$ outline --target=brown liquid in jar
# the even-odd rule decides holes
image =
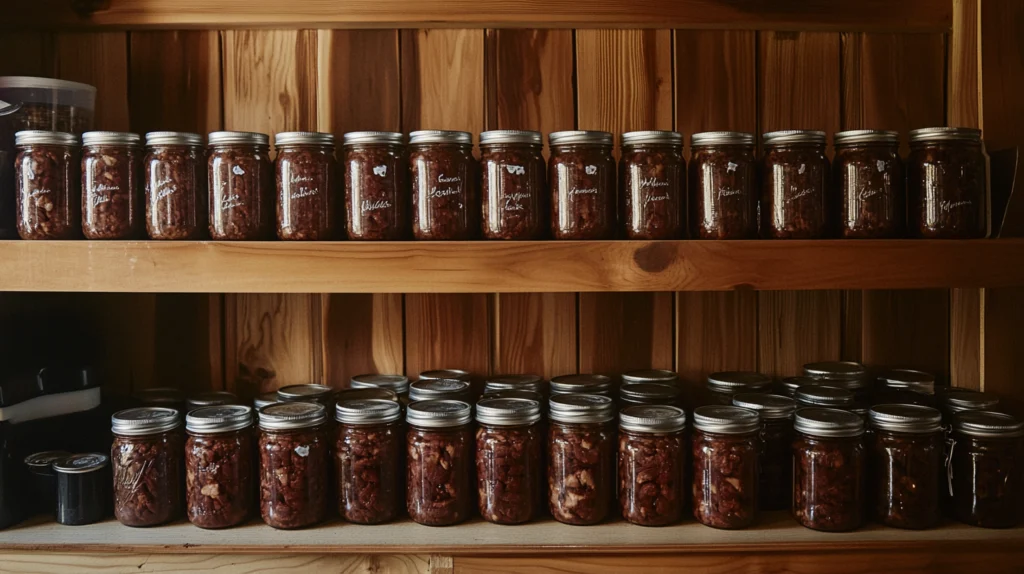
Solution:
[[[623,206],[622,213],[626,239],[676,239],[685,236],[686,165],[682,155],[682,137],[678,132],[656,131],[642,131],[623,134],[619,171]]]
[[[337,200],[337,185],[338,171],[334,153],[334,138],[332,134],[306,132],[286,132],[275,135],[277,154],[275,162],[277,198],[276,208],[277,236],[283,240],[332,240],[338,235]]]
[[[268,151],[269,139],[265,134],[243,132],[214,132],[209,137],[208,177],[209,183],[209,229],[211,237],[216,240],[259,240],[269,238],[273,223],[274,174]]]
[[[754,136],[748,133],[736,132],[704,132],[692,135],[689,169],[689,213],[690,235],[695,239],[717,239],[721,240],[756,239],[758,235],[758,209],[759,193],[757,173],[758,167],[754,153]]]
[[[411,227],[410,216],[409,165],[402,134],[390,132],[351,132],[344,135],[345,204],[348,239],[385,241],[408,239]]]
[[[141,139],[137,134],[117,132],[88,132],[83,135],[83,149],[81,162],[82,184],[82,227],[84,236],[88,239],[132,239],[138,237],[142,232],[141,209],[142,194],[141,171],[142,151],[139,146]]]
[[[497,130],[482,133],[480,137],[481,153],[481,167],[482,221],[484,237],[488,239],[533,240],[544,238],[548,232],[548,199],[546,185],[546,165],[541,152],[542,138],[539,132],[512,130]]]
[[[16,135],[17,154],[15,161],[17,228],[19,237],[26,240],[47,239],[75,239],[81,236],[80,199],[80,170],[78,140],[76,136],[65,132],[23,131]]]
[[[982,148],[980,130],[965,128],[927,128],[910,131],[911,150],[907,160],[908,228],[914,237],[938,239],[960,239],[983,238],[987,233],[987,183],[985,154]]]
[[[615,238],[617,225],[616,178],[616,166],[612,153],[613,139],[611,133],[591,131],[554,132],[549,136],[550,154],[548,175],[552,206],[552,235],[554,239],[581,240]]]
[[[761,183],[761,237],[768,239],[820,239],[828,236],[828,198],[830,174],[829,162],[825,154],[825,132],[813,131],[791,130],[764,134],[763,165]]]
[[[144,160],[144,181],[146,200],[146,230],[150,239],[165,240],[201,239],[207,232],[207,173],[202,138],[197,134],[178,132],[151,132],[146,135],[147,145]]]
[[[480,213],[481,206],[478,185],[478,164],[472,154],[472,137],[469,133],[437,130],[427,130],[410,133],[410,178],[412,187],[413,225],[413,237],[418,240],[464,240],[475,239],[479,236]]]
[[[834,186],[839,199],[838,208],[840,236],[844,238],[895,238],[903,234],[905,215],[905,179],[902,159],[899,155],[899,139],[897,131],[854,130],[835,133]]]

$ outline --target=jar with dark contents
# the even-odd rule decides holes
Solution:
[[[947,464],[948,486],[952,496],[953,515],[956,520],[970,525],[988,528],[1011,528],[1018,525],[1024,512],[1024,422],[1010,415],[988,411],[965,411],[957,414],[954,418],[952,439]]]
[[[466,240],[479,238],[481,204],[478,186],[478,164],[472,153],[473,147],[471,134],[458,131],[425,130],[411,132],[409,154],[413,214],[412,221],[414,238],[418,240]]]
[[[617,230],[616,167],[612,152],[614,141],[611,133],[600,131],[563,131],[551,133],[549,137],[550,154],[548,174],[552,217],[551,226],[553,239],[580,240],[613,239]]]
[[[109,456],[101,453],[86,453],[67,456],[54,462],[52,466],[56,482],[56,523],[74,526],[96,523],[108,517],[110,513],[111,497],[111,473]]]
[[[907,161],[908,227],[913,237],[935,239],[961,239],[982,238],[986,236],[988,224],[986,157],[982,145],[980,129],[937,127],[919,129],[910,131],[910,152]]]
[[[762,160],[761,195],[761,237],[767,239],[821,239],[828,235],[828,199],[830,174],[829,161],[825,155],[826,135],[820,131],[788,130],[764,134],[764,154]]]
[[[751,371],[725,371],[708,374],[704,404],[710,404],[727,406],[732,405],[732,399],[735,394],[742,393],[765,393],[770,392],[771,378],[766,375]]]
[[[794,399],[779,395],[759,393],[742,393],[733,396],[733,405],[755,411],[760,415],[760,439],[758,497],[760,511],[783,510],[791,508],[792,482],[792,470],[793,416],[798,406]]]
[[[409,386],[409,401],[438,400],[442,399],[472,402],[472,389],[470,383],[466,381],[453,379],[432,379],[416,381]]]
[[[668,131],[638,131],[623,133],[619,173],[621,183],[623,208],[622,213],[626,239],[677,239],[685,236],[686,226],[685,214],[686,200],[686,165],[682,155],[683,138],[680,133]]]
[[[208,200],[207,175],[202,137],[198,134],[181,132],[151,132],[146,134],[146,151],[144,159],[144,184],[146,199],[146,228],[149,238],[160,240],[185,240],[202,238],[207,231]]]
[[[15,161],[17,230],[21,240],[58,240],[79,238],[81,234],[80,164],[78,138],[69,133],[31,130],[18,132],[15,137],[17,153]]]
[[[326,430],[326,408],[321,404],[310,402],[291,402],[268,405],[259,411],[260,493],[260,512],[265,523],[274,528],[283,529],[296,529],[316,524],[325,518],[328,505],[328,472],[330,461],[330,445]]]
[[[211,238],[215,240],[259,240],[269,238],[273,224],[274,210],[274,173],[269,154],[269,136],[259,133],[222,131],[210,133],[208,138],[209,230]]]
[[[862,418],[850,412],[836,409],[811,407],[799,409],[796,413],[794,426],[797,433],[793,446],[794,463],[793,498],[793,515],[800,524],[814,530],[837,532],[849,531],[860,527],[864,521],[865,491],[865,451],[863,443],[864,423]]]
[[[399,400],[404,404],[409,404],[409,396],[410,383],[409,378],[404,375],[372,374],[364,374],[353,376],[350,381],[350,389],[368,389],[376,388],[389,390],[394,392]]]
[[[253,398],[253,408],[257,412],[264,407],[275,403],[280,402],[276,391],[269,391],[271,392],[262,393]]]
[[[943,390],[939,397],[939,405],[944,417],[944,422],[948,425],[952,424],[953,419],[957,413],[968,411],[986,411],[994,409],[999,403],[999,397],[991,393],[987,393],[965,389],[951,387]]]
[[[498,375],[492,376],[486,379],[484,387],[484,394],[505,391],[528,391],[536,393],[541,396],[547,395],[548,391],[548,385],[544,378],[539,375],[527,374],[511,374],[507,375]]]
[[[887,526],[910,529],[925,529],[936,525],[942,516],[939,509],[941,486],[940,478],[944,460],[944,438],[939,411],[930,407],[896,404],[876,405],[869,412],[870,429],[867,437],[868,459],[868,490],[875,519]]]
[[[339,402],[336,406],[337,436],[334,452],[339,515],[348,522],[360,524],[378,524],[391,521],[399,515],[404,482],[404,461],[403,452],[405,432],[400,405],[393,401],[370,399]]]
[[[623,518],[631,523],[646,526],[662,526],[675,523],[682,519],[685,501],[684,474],[688,445],[685,435],[686,414],[681,408],[670,406],[634,406],[623,409],[619,416],[618,462],[619,489],[619,502]]]
[[[547,191],[546,164],[541,153],[542,137],[539,132],[514,130],[495,130],[480,133],[481,166],[482,222],[484,237],[488,239],[533,240],[545,238],[549,229],[549,198]]]
[[[410,232],[410,220],[409,161],[406,155],[403,134],[391,132],[363,131],[346,133],[343,140],[346,226],[348,238],[352,240],[365,240],[388,241],[408,239]]]
[[[615,459],[616,455],[615,402],[610,398],[602,395],[569,393],[553,395],[549,402],[548,481],[548,497],[550,514],[559,522],[574,525],[590,525],[599,523],[609,517],[612,501],[615,495]]]
[[[158,407],[142,407],[116,412],[112,418],[112,431],[114,435],[111,457],[113,473],[113,497],[115,518],[122,524],[139,527],[159,525],[178,518],[181,512],[184,450],[179,411]]]
[[[57,480],[52,464],[71,456],[70,452],[58,450],[34,453],[28,456],[23,460],[28,472],[28,476],[31,493],[31,502],[28,509],[38,514],[53,515],[56,506],[57,486]]]
[[[523,399],[486,397],[476,404],[476,418],[478,425],[476,433],[476,471],[480,514],[487,521],[499,524],[520,524],[535,519],[546,490],[542,463],[544,438],[541,434],[541,410],[539,402]]]
[[[322,405],[326,408],[333,408],[334,400],[334,389],[328,386],[314,383],[290,385],[278,389],[277,394],[279,402],[314,402]]]
[[[693,421],[692,455],[693,475],[692,489],[694,517],[704,525],[722,529],[741,529],[752,525],[756,520],[758,505],[760,417],[757,412],[733,406],[705,405],[695,409]]]
[[[678,386],[656,383],[630,383],[621,385],[618,395],[619,401],[623,408],[630,406],[643,405],[657,405],[680,406],[682,401],[681,390]]]
[[[804,386],[797,390],[794,397],[800,407],[809,407],[813,406],[833,408],[851,411],[858,405],[855,395],[848,390],[827,385]]]
[[[552,396],[562,394],[597,394],[611,397],[614,393],[614,383],[610,377],[597,374],[573,374],[553,377],[548,385]]]
[[[84,236],[88,239],[133,239],[142,234],[142,193],[141,170],[143,154],[140,146],[141,138],[138,134],[122,132],[93,131],[84,133],[82,137],[81,181],[82,185],[82,227]]]
[[[846,389],[853,392],[858,401],[863,402],[868,400],[871,391],[869,378],[867,370],[862,364],[850,361],[824,361],[803,365],[804,375],[810,377],[830,386]]]
[[[282,240],[329,240],[337,238],[340,234],[337,200],[338,168],[334,153],[335,147],[333,134],[314,132],[285,132],[276,134],[275,139],[276,156],[275,165],[277,197],[276,208],[277,237]]]
[[[693,134],[691,141],[691,159],[689,165],[689,214],[690,234],[692,238],[726,240],[754,239],[758,238],[758,210],[759,196],[757,162],[755,158],[753,133],[717,131]]]
[[[188,413],[186,417],[186,429],[188,436],[185,446],[186,489],[187,515],[190,522],[199,527],[213,529],[235,526],[247,520],[251,515],[255,473],[253,459],[254,448],[252,407],[240,405],[201,407]]]
[[[781,379],[779,386],[779,393],[789,397],[794,397],[798,389],[803,386],[817,385],[824,384],[822,381],[806,376],[793,376]]]
[[[905,218],[905,178],[902,160],[899,154],[899,133],[894,131],[868,130],[850,130],[836,133],[834,137],[835,153],[833,167],[835,192],[839,201],[838,209],[840,234],[841,238],[857,238],[878,239],[899,237],[903,234]]]
[[[935,395],[935,376],[927,372],[909,369],[893,369],[880,374],[876,381],[877,385],[872,396],[872,404],[914,404],[933,408],[938,406]]]
[[[475,493],[471,482],[474,468],[474,437],[472,425],[472,408],[470,404],[454,400],[425,400],[411,403],[405,412],[409,429],[407,433],[407,462],[406,505],[410,518],[417,523],[430,526],[443,526],[456,524],[464,521],[471,515]]]

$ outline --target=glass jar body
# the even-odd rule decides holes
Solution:
[[[789,417],[779,419],[762,419],[760,435],[761,446],[759,463],[760,467],[758,496],[761,510],[783,510],[791,508],[793,458],[791,449],[794,437],[793,422]]]
[[[471,482],[474,461],[473,457],[474,435],[470,424],[456,427],[442,428],[424,428],[411,426],[407,434],[407,450],[408,464],[406,497],[408,514],[416,523],[432,526],[442,526],[460,523],[468,518],[472,510],[473,494]]]
[[[598,145],[563,144],[551,146],[548,172],[552,209],[552,235],[554,239],[581,240],[614,238],[616,231],[616,170],[615,161],[611,154],[612,146]]]
[[[259,145],[232,144],[210,146],[208,161],[209,198],[209,230],[211,238],[217,240],[259,240],[268,238],[272,229],[274,176],[267,148]]]
[[[476,432],[476,471],[478,486],[480,515],[487,521],[499,524],[517,524],[527,522],[535,518],[539,500],[543,498],[545,477],[542,473],[542,437],[539,423],[518,426],[504,426],[481,424]]]
[[[953,517],[963,523],[986,528],[1010,528],[1017,525],[1024,510],[1024,437],[993,437],[987,438],[970,436],[954,431],[950,457],[949,484],[952,495]]]
[[[623,219],[626,239],[678,239],[685,235],[686,166],[681,147],[667,144],[644,144],[623,146],[619,170],[622,183]]]
[[[260,465],[260,511],[264,522],[276,529],[294,529],[309,526],[322,521],[326,515],[328,482],[329,446],[326,434],[326,424],[318,427],[289,430],[276,430],[260,429],[259,437]]]
[[[292,144],[278,146],[275,164],[277,197],[276,209],[277,237],[283,240],[333,240],[338,236],[337,199],[337,164],[334,154],[334,146],[313,144]]]
[[[564,423],[552,421],[549,426],[548,491],[550,512],[555,519],[566,524],[587,525],[599,523],[609,516],[609,510],[615,491],[615,427],[610,423]]]
[[[412,188],[413,222],[413,235],[416,240],[462,240],[475,239],[479,236],[480,208],[477,174],[478,165],[472,154],[472,145],[456,144],[424,143],[410,145],[410,177]]]
[[[758,207],[757,166],[753,146],[741,145],[729,145],[703,146],[693,145],[689,170],[689,212],[690,234],[693,239],[756,239],[758,235]]]
[[[903,165],[897,143],[863,143],[837,146],[834,162],[834,186],[841,193],[840,216],[840,235],[844,238],[894,238],[902,235],[905,218],[905,181]]]
[[[488,239],[529,240],[543,239],[548,229],[548,199],[546,187],[546,167],[539,145],[509,143],[481,145],[481,166],[483,211],[483,236]]]
[[[146,230],[150,239],[167,240],[201,239],[207,229],[207,173],[203,164],[204,154],[202,147],[189,145],[148,146],[144,160],[146,205]]]
[[[693,512],[696,519],[707,526],[724,529],[735,529],[746,528],[754,523],[758,506],[758,469],[759,447],[758,432],[735,434],[713,433],[695,429],[692,443],[693,463]]]
[[[830,173],[824,145],[809,144],[791,145],[767,146],[764,154],[761,187],[761,237],[768,239],[820,239],[827,237],[828,217],[828,205],[827,198]]]
[[[685,474],[687,442],[683,431],[667,433],[641,432],[620,430],[618,445],[619,501],[623,518],[631,523],[646,526],[661,526],[676,523],[682,518],[685,501],[683,483]]]
[[[378,143],[346,145],[344,149],[345,177],[345,197],[348,238],[354,240],[390,241],[407,239],[409,235],[409,165],[404,146],[393,144]]]
[[[400,420],[391,423],[365,424],[338,423],[335,451],[335,465],[339,515],[347,521],[360,524],[378,524],[394,520],[399,514],[404,483],[403,452],[404,425]]]
[[[113,492],[115,516],[119,522],[128,526],[155,526],[171,521],[180,515],[182,501],[183,465],[183,434],[178,430],[141,436],[114,435],[111,456],[114,483]]]
[[[851,437],[817,437],[798,432],[793,448],[794,461],[793,500],[793,515],[801,525],[815,530],[838,532],[853,530],[863,525],[865,498],[864,490],[865,470],[865,451],[861,436]]]
[[[185,444],[185,454],[187,515],[190,522],[202,528],[224,528],[240,524],[250,517],[254,487],[253,455],[254,451],[253,431],[250,427],[233,432],[201,434],[190,432]]]
[[[876,520],[888,526],[910,529],[925,529],[936,525],[941,517],[939,509],[940,491],[940,479],[943,462],[944,439],[941,431],[917,434],[874,429],[868,434],[870,490]]]
[[[81,163],[83,234],[88,239],[133,239],[139,237],[142,230],[141,213],[142,189],[141,176],[142,149],[132,145],[90,145],[83,148]]]
[[[907,162],[907,187],[909,210],[908,225],[912,235],[916,237],[938,239],[965,239],[986,237],[987,229],[987,194],[986,161],[980,142],[954,141],[913,143]]]
[[[58,240],[79,238],[81,234],[81,199],[79,151],[73,146],[45,144],[19,145],[15,163],[17,227],[19,237],[26,240]]]

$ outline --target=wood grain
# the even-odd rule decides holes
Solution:
[[[749,289],[730,292],[719,293],[699,292],[679,292],[676,301],[677,331],[677,370],[682,381],[693,388],[703,387],[708,374],[718,371],[733,370],[758,370],[758,319],[757,294]]]
[[[53,34],[35,31],[26,32],[14,31],[0,32],[0,53],[5,54],[0,60],[0,75],[9,75],[42,76],[49,77],[55,74],[55,42]]]
[[[841,292],[832,290],[809,292],[783,291],[760,292],[759,307],[759,349],[758,362],[759,370],[768,375],[780,377],[802,374],[802,366],[806,363],[825,360],[838,360],[841,355]]]
[[[481,294],[408,294],[405,298],[405,336],[406,374],[413,379],[425,370],[455,368],[468,371],[479,377],[491,373],[491,350],[490,335],[491,313],[489,296]]]
[[[126,131],[129,127],[128,82],[128,45],[127,34],[123,32],[105,32],[101,33],[60,33],[55,36],[56,76],[61,79],[81,82],[95,86],[97,90],[94,124],[98,129]]]
[[[654,368],[673,370],[675,352],[673,298],[667,293],[581,293],[579,308],[580,325],[579,332],[579,371],[585,373],[598,373],[616,375],[629,370]]]
[[[235,555],[193,554],[186,555],[164,554],[100,554],[22,553],[0,552],[0,573],[58,574],[87,571],[98,574],[128,574],[139,573],[184,574],[195,572],[214,572],[218,574],[248,574],[296,571],[313,574],[343,573],[348,574],[432,574],[428,555],[330,555],[249,554]]]
[[[322,353],[326,383],[336,388],[346,387],[354,375],[369,373],[404,374],[403,296],[399,294],[326,294],[322,307],[323,317],[323,343]]]

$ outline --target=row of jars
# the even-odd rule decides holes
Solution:
[[[835,133],[835,163],[830,168],[824,131],[789,130],[763,134],[764,156],[757,161],[753,134],[736,132],[693,133],[689,176],[682,152],[683,136],[677,132],[646,131],[623,133],[621,161],[616,170],[611,132],[568,131],[549,134],[550,160],[546,167],[541,151],[542,137],[537,131],[493,130],[480,134],[481,160],[474,159],[471,133],[430,129],[411,133],[406,147],[403,133],[355,132],[344,135],[340,178],[331,133],[288,132],[275,135],[276,161],[270,162],[268,135],[248,132],[212,132],[205,153],[200,135],[176,132],[147,133],[145,152],[136,133],[86,132],[80,162],[74,134],[29,130],[17,133],[18,231],[23,239],[130,239],[146,234],[153,239],[255,240],[276,236],[285,240],[368,240],[563,239],[677,239],[825,238],[835,236],[849,238],[977,238],[987,234],[987,168],[979,129],[927,128],[910,132],[911,152],[904,167],[896,131],[857,130]]]

